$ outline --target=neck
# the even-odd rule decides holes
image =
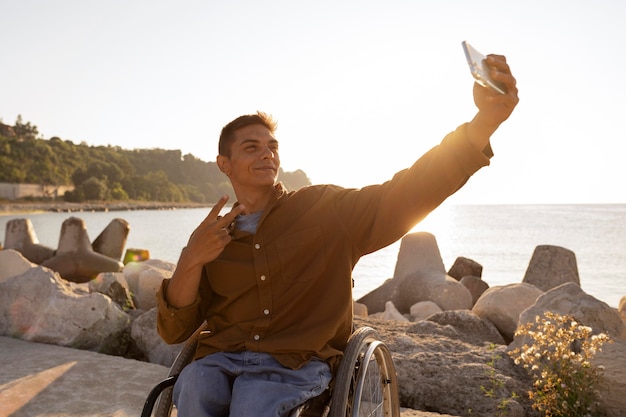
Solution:
[[[255,187],[252,189],[243,189],[239,187],[234,189],[239,204],[244,205],[245,209],[243,214],[251,214],[263,210],[271,200],[275,192],[275,186],[268,186],[266,187]]]

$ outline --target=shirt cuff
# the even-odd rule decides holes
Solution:
[[[165,298],[165,295],[171,279],[164,279],[156,295],[157,299],[157,304],[159,313],[163,319],[168,321],[172,320],[181,323],[195,322],[199,310],[200,300],[199,295],[191,305],[180,308],[175,307],[170,305]]]

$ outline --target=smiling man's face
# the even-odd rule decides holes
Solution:
[[[243,187],[258,186],[262,187],[275,185],[280,165],[280,159],[278,153],[278,142],[271,133],[269,129],[261,124],[254,124],[239,129],[235,132],[233,141],[230,148],[230,156],[218,155],[218,166],[229,178],[235,189]]]

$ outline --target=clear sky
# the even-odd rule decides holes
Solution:
[[[313,183],[333,183],[353,188],[384,181],[411,163],[456,126],[473,118],[472,82],[460,44],[465,39],[484,53],[505,54],[519,83],[520,105],[492,139],[495,156],[490,167],[479,172],[451,201],[457,203],[626,203],[623,119],[626,115],[626,24],[626,2],[611,0],[438,1],[400,0],[320,0],[314,1],[192,0],[166,1],[152,0],[0,0],[0,116],[5,124],[13,124],[18,114],[38,127],[44,139],[55,136],[78,143],[136,148],[179,149],[206,161],[215,160],[218,136],[222,126],[239,115],[262,110],[276,117],[284,170],[304,169]]]

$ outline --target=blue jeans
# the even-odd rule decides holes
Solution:
[[[297,370],[290,369],[283,366],[270,355],[265,353],[247,351],[234,353],[221,352],[206,356],[186,366],[181,373],[174,387],[173,394],[173,401],[177,408],[179,417],[279,417],[288,416],[291,410],[309,399],[319,395],[328,387],[332,374],[327,363],[317,359],[312,359]]]

